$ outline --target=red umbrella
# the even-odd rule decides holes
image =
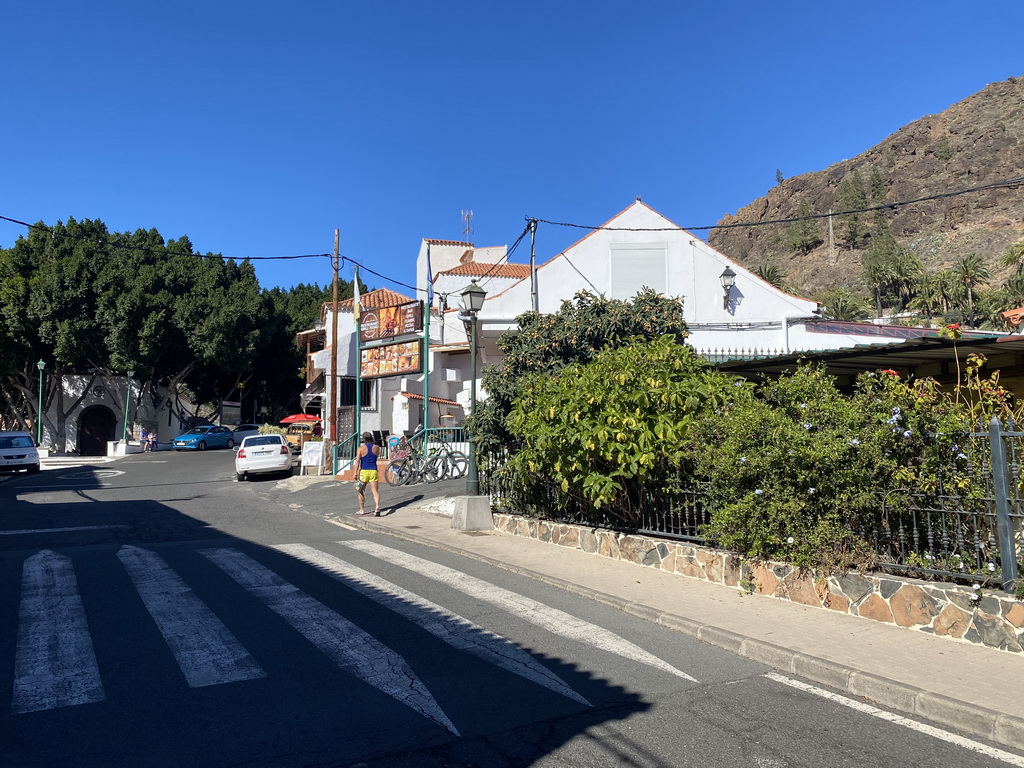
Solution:
[[[296,414],[285,417],[279,423],[313,422],[322,421],[322,419],[316,416],[304,414]]]

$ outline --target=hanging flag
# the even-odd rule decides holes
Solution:
[[[354,299],[353,308],[354,320],[357,324],[359,321],[361,309],[360,304],[360,296],[358,272],[358,267],[354,267]]]
[[[430,256],[430,245],[428,242],[426,255],[427,263],[427,286],[428,308],[433,306],[434,294],[431,263]]]

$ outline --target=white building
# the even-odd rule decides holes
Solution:
[[[424,239],[417,258],[417,299],[428,294],[428,273],[434,297],[430,326],[430,409],[423,410],[423,375],[375,380],[363,410],[363,428],[401,433],[424,423],[432,427],[460,425],[469,408],[471,371],[467,323],[458,306],[462,290],[474,279],[488,293],[479,318],[478,371],[501,360],[496,341],[504,332],[516,330],[516,316],[535,308],[542,313],[554,313],[580,290],[628,301],[644,286],[683,300],[685,318],[691,334],[686,343],[713,361],[894,343],[907,338],[909,329],[822,320],[816,302],[788,294],[766,282],[638,200],[600,227],[536,267],[534,280],[529,265],[505,263],[505,247],[476,248],[472,243]],[[342,303],[339,337],[354,355],[352,301]],[[385,290],[380,296],[398,303],[412,299]],[[321,372],[330,352],[317,353],[313,364]],[[735,282],[726,290],[723,278],[731,273]],[[354,364],[340,375],[355,376]]]

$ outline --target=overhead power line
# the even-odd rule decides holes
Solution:
[[[558,222],[537,218],[536,222],[559,226],[590,230],[647,232],[670,231],[703,231],[719,229],[748,228],[791,223],[800,221],[821,219],[838,216],[885,210],[891,210],[919,203],[1002,188],[1014,188],[1024,184],[1024,176],[964,189],[927,196],[910,200],[887,203],[855,209],[807,215],[780,219],[752,222],[695,226],[681,226],[646,228],[583,225],[564,222]]]
[[[125,243],[117,233],[104,240],[58,231],[45,225],[33,224],[0,215],[0,220],[6,221],[39,231],[43,231],[55,236],[92,243],[98,245],[111,246],[126,250],[175,256],[191,256],[200,258],[219,259],[234,258],[216,254],[204,254],[192,252],[169,251],[148,246],[142,246]],[[330,258],[331,254],[323,253],[319,254],[289,255],[283,256],[251,256],[233,259],[237,261],[253,261],[286,260],[317,258]]]

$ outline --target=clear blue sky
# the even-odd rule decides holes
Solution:
[[[944,0],[864,0],[854,3],[570,0],[334,2],[269,3],[264,0],[176,0],[172,2],[35,0],[5,4],[1,42],[0,215],[30,222],[99,217],[115,231],[156,228],[167,238],[189,235],[196,248],[238,258],[330,252],[335,228],[341,229],[341,253],[402,282],[414,283],[414,261],[421,238],[464,239],[460,211],[473,209],[476,245],[511,245],[528,217],[600,225],[638,197],[682,226],[710,225],[768,191],[778,168],[788,177],[823,168],[866,149],[922,115],[941,111],[992,82],[1023,75],[1024,1],[967,3]],[[330,262],[325,260],[257,262],[263,286],[330,281]],[[537,257],[547,259],[583,233],[540,225]],[[10,246],[25,228],[0,221],[0,246]],[[363,274],[370,287],[404,288]]]

